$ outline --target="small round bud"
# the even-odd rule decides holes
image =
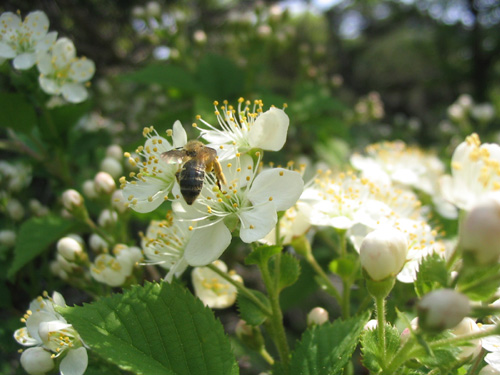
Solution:
[[[96,234],[92,234],[89,238],[89,245],[92,250],[97,253],[99,253],[106,250],[109,246],[107,242],[100,236]]]
[[[12,198],[10,198],[7,203],[6,208],[9,217],[13,219],[14,221],[18,221],[22,219],[25,215],[25,211],[23,207],[20,202],[16,199]]]
[[[41,202],[36,199],[30,199],[29,204],[29,208],[33,215],[41,217],[46,215],[49,213],[49,209],[47,207],[43,206]]]
[[[417,306],[419,321],[419,325],[422,329],[434,332],[438,332],[446,329],[450,329],[455,327],[470,313],[471,309],[468,298],[464,295],[451,289],[440,289],[431,292],[424,296]]]
[[[378,321],[375,319],[370,319],[365,325],[363,329],[366,330],[374,330],[376,329],[378,325]]]
[[[86,197],[90,199],[93,199],[97,197],[98,195],[95,188],[95,184],[93,180],[87,180],[83,183],[82,188],[83,192]]]
[[[317,325],[321,325],[329,321],[329,316],[328,311],[323,308],[319,307],[315,307],[308,313],[307,318],[307,325],[310,326]]]
[[[75,261],[75,259],[80,257],[84,251],[82,245],[78,241],[73,238],[69,237],[63,237],[58,241],[57,246],[57,251],[67,260],[71,262]]]
[[[149,17],[159,17],[161,13],[161,8],[159,3],[155,1],[151,1],[146,4],[146,12]]]
[[[375,230],[367,235],[361,243],[360,252],[360,260],[363,268],[373,281],[380,281],[390,277],[395,277],[401,270],[406,260],[408,249],[407,238],[398,230],[391,227],[386,227]]]
[[[498,261],[500,254],[500,193],[492,193],[476,204],[467,214],[460,231],[460,246],[464,251],[472,253],[477,262],[481,264],[486,264]]]
[[[121,162],[123,158],[123,150],[119,145],[115,144],[111,145],[106,149],[106,156],[109,157],[116,159],[116,160]]]
[[[94,179],[95,189],[98,194],[111,194],[116,188],[116,184],[113,178],[109,173],[102,171],[98,173],[97,174]]]
[[[54,362],[52,356],[50,352],[45,350],[41,347],[33,347],[25,350],[21,355],[20,362],[24,370],[29,374],[33,375],[37,375],[44,374],[50,371],[54,368]]]
[[[207,39],[207,37],[206,33],[202,30],[196,30],[193,35],[193,38],[196,43],[202,44],[206,43]]]
[[[72,211],[76,208],[78,208],[82,206],[84,202],[84,200],[81,194],[77,191],[73,189],[68,189],[63,193],[62,197],[62,201],[64,206],[67,210],[71,212]]]
[[[118,218],[117,214],[116,212],[107,209],[103,210],[99,216],[98,220],[98,224],[103,227],[109,226],[112,225],[117,222]]]
[[[6,230],[0,230],[0,245],[7,247],[14,247],[16,240],[16,234],[13,230],[9,230],[5,229]]]
[[[123,173],[123,168],[121,162],[112,157],[107,157],[101,162],[100,167],[101,171],[106,172],[114,178],[119,178]]]

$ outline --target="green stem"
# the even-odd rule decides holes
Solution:
[[[272,316],[272,311],[266,306],[247,288],[242,283],[235,280],[230,277],[227,273],[223,272],[215,266],[210,264],[205,267],[207,267],[233,285],[238,289],[238,292],[244,295],[249,299],[257,306],[260,308],[263,313],[270,317]]]
[[[499,335],[500,326],[496,326],[489,329],[465,335],[456,336],[428,343],[430,348],[434,348],[445,347],[450,345],[461,346],[458,344],[464,344],[470,341],[493,335]]]
[[[272,313],[269,324],[270,323],[273,340],[278,350],[282,365],[284,374],[289,374],[289,349],[283,324],[283,318],[279,300],[279,288],[277,288],[279,280],[279,268],[275,268],[274,277],[276,278],[271,277],[267,264],[261,266],[262,277],[267,290],[271,305]],[[279,265],[281,256],[281,252],[275,256],[275,264]]]
[[[307,262],[309,263],[318,275],[322,279],[325,290],[327,292],[335,298],[339,304],[342,304],[342,298],[340,294],[327,275],[323,270],[309,250],[305,257]]]
[[[271,355],[268,353],[264,346],[262,346],[261,351],[260,349],[259,354],[263,357],[266,362],[272,366],[274,363],[275,362]]]
[[[87,215],[84,220],[85,224],[86,224],[90,227],[92,231],[102,237],[110,246],[114,244],[115,240],[106,232],[101,228],[94,223],[91,218]]]
[[[386,351],[385,328],[385,297],[375,297],[376,310],[377,322],[377,330],[378,336],[379,346],[382,350],[382,362],[385,368],[386,360]]]
[[[410,337],[400,348],[394,356],[391,361],[386,367],[380,375],[388,375],[395,374],[395,371],[405,362],[410,358],[408,355],[413,348],[415,343],[414,337]]]
[[[349,280],[343,280],[342,304],[342,316],[344,320],[350,317],[350,296],[351,284]]]

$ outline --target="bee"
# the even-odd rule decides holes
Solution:
[[[201,192],[204,182],[205,172],[214,172],[217,179],[218,188],[221,189],[221,183],[225,185],[227,184],[220,164],[217,158],[217,153],[215,149],[208,147],[201,142],[196,140],[191,140],[182,148],[170,150],[161,154],[162,159],[169,163],[182,163],[180,168],[176,175],[177,180],[180,186],[181,194],[188,205],[192,205]]]

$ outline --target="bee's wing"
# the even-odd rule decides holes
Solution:
[[[161,158],[166,162],[170,164],[174,164],[181,163],[185,161],[186,155],[185,151],[180,149],[175,149],[168,151],[161,154]]]

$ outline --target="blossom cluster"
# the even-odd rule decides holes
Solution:
[[[78,103],[87,99],[88,95],[87,86],[95,71],[95,65],[93,61],[84,57],[78,58],[74,44],[70,39],[64,37],[57,39],[57,31],[49,32],[49,21],[47,15],[41,11],[33,11],[22,20],[20,15],[10,12],[6,12],[0,15],[0,60],[12,59],[13,67],[18,70],[27,70],[36,65],[39,72],[39,84],[43,91],[50,95],[57,96],[61,95],[67,102]]]

